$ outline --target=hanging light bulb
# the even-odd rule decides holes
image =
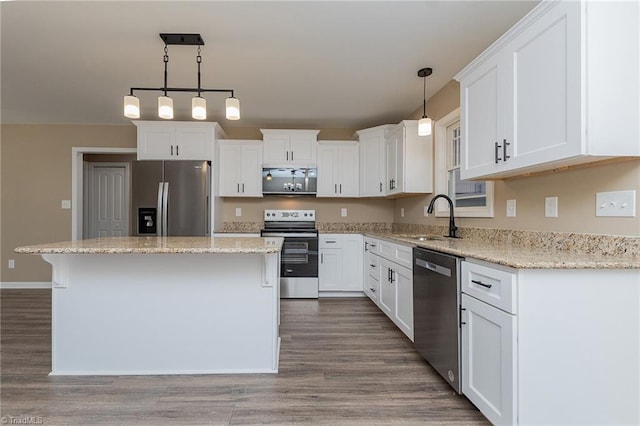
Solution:
[[[228,98],[227,98],[225,103],[226,105],[226,118],[230,120],[240,120],[240,109],[239,100],[233,96]]]
[[[173,119],[173,102],[171,97],[165,96],[158,96],[158,116],[163,119]]]
[[[140,108],[139,99],[132,95],[124,96],[124,114],[126,118],[136,119],[140,118]]]
[[[206,120],[207,116],[206,107],[206,99],[199,96],[192,98],[192,118],[199,120]]]
[[[423,114],[422,118],[418,122],[418,136],[427,136],[431,135],[432,131],[432,120],[426,116],[426,77],[432,74],[432,68],[423,68],[418,71],[418,76],[423,78]]]

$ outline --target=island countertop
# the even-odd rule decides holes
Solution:
[[[255,237],[153,237],[123,237],[101,238],[59,242],[19,247],[15,249],[15,253],[30,254],[215,254],[264,254],[280,252],[284,238],[274,237],[265,238]]]

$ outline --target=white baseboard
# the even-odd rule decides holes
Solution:
[[[365,292],[357,291],[319,291],[319,298],[343,298],[362,297],[366,297]]]
[[[0,289],[51,289],[52,287],[51,282],[0,282]]]

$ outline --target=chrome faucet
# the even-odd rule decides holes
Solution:
[[[439,198],[443,198],[447,200],[449,204],[449,233],[448,237],[453,238],[461,238],[456,235],[457,226],[456,228],[454,217],[454,207],[453,202],[450,197],[444,194],[437,194],[432,198],[427,210],[428,213],[431,214],[433,213],[435,201]]]

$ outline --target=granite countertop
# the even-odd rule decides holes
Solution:
[[[462,257],[472,258],[519,269],[640,269],[640,258],[633,256],[614,256],[596,253],[582,253],[565,250],[558,250],[534,247],[529,247],[518,244],[510,244],[503,242],[496,243],[489,240],[465,239],[454,239],[438,236],[434,240],[416,241],[417,235],[382,233],[365,233],[365,235],[398,243],[430,249]]]
[[[232,237],[154,237],[136,237],[102,238],[60,242],[20,247],[15,249],[15,253],[30,254],[191,254],[204,254],[208,253],[231,254],[264,254],[280,252],[284,238]]]

